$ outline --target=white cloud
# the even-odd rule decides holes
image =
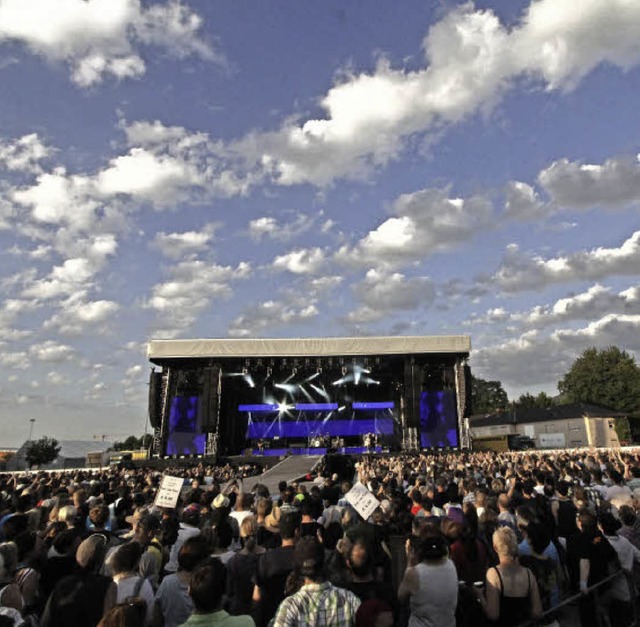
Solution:
[[[538,195],[532,187],[525,183],[515,181],[511,181],[507,186],[505,208],[505,216],[517,220],[533,220],[546,217],[549,212],[549,207],[539,199]]]
[[[436,252],[446,250],[459,243],[471,238],[480,230],[492,224],[493,209],[489,201],[481,197],[472,197],[467,199],[449,198],[443,190],[426,189],[409,194],[400,195],[394,204],[395,217],[389,218],[354,246],[343,246],[335,256],[338,261],[356,266],[405,263],[422,259]]]
[[[534,289],[552,284],[580,280],[599,280],[605,277],[615,275],[636,275],[640,266],[640,231],[636,231],[617,248],[600,247],[547,259],[537,256],[532,257],[521,254],[517,246],[513,245],[509,247],[501,266],[492,279],[492,283],[496,283],[507,292],[513,292]]]
[[[477,324],[493,325],[497,323],[508,323],[513,328],[540,329],[581,320],[596,320],[611,314],[616,315],[623,315],[632,314],[637,310],[640,299],[640,286],[633,286],[617,293],[611,288],[596,283],[585,291],[559,299],[550,304],[537,305],[527,311],[521,312],[509,312],[504,307],[492,308],[483,315],[472,317],[468,324]]]
[[[640,162],[638,158],[623,157],[615,159],[610,159],[601,164],[584,164],[563,159],[556,161],[540,173],[539,182],[561,208],[584,209],[596,207],[611,208],[625,207],[631,204],[637,204],[640,200]]]
[[[193,324],[197,318],[208,306],[212,298],[227,298],[232,294],[231,282],[247,278],[250,274],[251,268],[248,263],[242,262],[236,267],[218,265],[199,260],[187,260],[170,267],[168,273],[170,278],[165,282],[153,286],[150,297],[146,303],[147,307],[155,310],[158,315],[159,336],[173,337]]]
[[[209,248],[214,236],[215,228],[215,224],[208,224],[198,231],[189,231],[178,233],[167,233],[161,232],[156,234],[152,246],[157,249],[165,256],[172,259],[179,259],[188,254],[200,252]]]
[[[22,42],[33,52],[53,61],[66,63],[70,66],[72,80],[80,86],[86,87],[99,83],[109,76],[119,79],[140,77],[146,70],[140,47],[150,45],[161,48],[178,57],[182,57],[193,54],[212,61],[223,62],[223,57],[200,37],[202,19],[178,0],[174,0],[145,8],[139,0],[4,0],[0,5],[0,40]]]
[[[309,284],[311,288],[315,291],[319,293],[327,292],[332,290],[336,288],[342,284],[344,280],[344,277],[335,275],[331,276],[327,276],[314,278],[310,280]]]
[[[60,296],[66,296],[71,295],[84,286],[92,277],[94,273],[87,259],[79,258],[65,260],[62,265],[55,266],[50,273],[48,278],[35,281],[21,293],[23,296],[29,298],[36,298],[41,300],[54,298]]]
[[[432,303],[435,297],[435,291],[433,283],[428,277],[414,277],[408,278],[400,273],[388,273],[372,269],[368,271],[363,282],[356,286],[354,290],[361,306],[347,315],[347,321],[355,323],[365,323],[379,320],[398,311],[411,311],[421,307],[426,307]]]
[[[313,119],[286,121],[278,131],[249,134],[236,147],[258,164],[280,185],[306,184],[327,185],[337,178],[366,176],[373,169],[396,157],[410,135],[441,130],[446,124],[459,122],[483,108],[491,107],[512,84],[523,78],[531,78],[546,89],[570,89],[601,63],[610,63],[626,70],[640,61],[640,4],[626,0],[582,0],[579,10],[563,0],[537,0],[528,6],[519,24],[507,28],[491,10],[475,9],[472,3],[466,3],[452,10],[429,30],[424,40],[425,65],[416,71],[394,69],[384,59],[372,73],[349,74],[332,87],[319,101],[324,116]]]
[[[259,241],[264,237],[274,240],[281,241],[288,241],[311,229],[317,221],[323,214],[322,210],[314,216],[292,211],[284,211],[282,222],[270,216],[265,216],[251,220],[249,224],[249,234],[252,239]],[[327,232],[323,225],[320,232]]]
[[[472,351],[471,358],[471,366],[476,376],[500,380],[508,388],[516,389],[518,393],[534,388],[546,387],[553,393],[555,386],[577,357],[588,347],[605,348],[612,345],[618,345],[633,353],[640,351],[640,314],[608,314],[578,329],[558,329],[547,335],[537,330],[530,330],[511,339],[492,345],[487,345]]]
[[[0,353],[0,364],[4,367],[17,370],[25,370],[30,367],[29,355],[24,351],[10,351],[2,350]]]
[[[39,301],[62,297],[68,297],[80,292],[84,292],[92,286],[94,277],[103,267],[108,257],[112,257],[117,249],[117,243],[113,235],[104,234],[85,239],[77,239],[66,244],[67,252],[71,254],[77,253],[79,256],[67,259],[62,264],[54,266],[46,278],[36,279],[30,276],[25,280],[26,284],[21,294],[22,297]]]
[[[300,322],[304,322],[316,317],[319,313],[314,300],[307,299],[301,303],[290,303],[274,301],[266,301],[250,308],[243,314],[235,319],[230,326],[229,335],[236,337],[252,337],[261,335],[265,330],[284,325],[290,326]]]
[[[60,372],[56,371],[51,371],[47,373],[47,381],[50,385],[57,386],[61,386],[66,384],[70,382],[68,378]]]
[[[142,374],[143,370],[142,366],[138,364],[137,364],[133,366],[132,366],[126,370],[126,377],[138,377]]]
[[[53,152],[51,148],[42,143],[36,132],[31,134],[25,135],[12,141],[0,142],[0,163],[10,170],[29,172],[41,172],[40,162],[50,156]]]
[[[71,346],[59,343],[52,340],[48,340],[39,344],[32,344],[29,349],[29,353],[39,361],[55,363],[69,361],[73,356],[75,352]]]
[[[107,300],[87,301],[84,293],[80,292],[72,295],[59,304],[59,311],[43,323],[44,329],[55,329],[63,335],[81,335],[90,328],[101,333],[105,331],[107,322],[120,308],[120,304]]]
[[[325,252],[316,246],[315,248],[295,250],[287,254],[276,257],[272,264],[275,270],[285,270],[294,274],[315,274],[321,269],[325,262]]]
[[[197,169],[185,161],[165,155],[161,156],[152,153],[142,148],[133,148],[129,154],[117,157],[112,160],[109,167],[98,174],[97,179],[97,187],[100,193],[107,197],[122,194],[133,196],[159,205],[175,203],[180,197],[180,189],[199,185],[203,182],[198,173]]]
[[[82,229],[89,230],[95,222],[95,211],[99,203],[95,200],[92,181],[88,177],[77,175],[69,175],[64,168],[57,168],[50,172],[40,174],[33,185],[13,190],[12,199],[20,205],[31,208],[31,216],[35,222],[49,224],[74,224],[76,230]]]

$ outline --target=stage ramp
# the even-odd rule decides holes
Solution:
[[[253,482],[263,484],[267,486],[272,496],[278,495],[278,482],[283,481],[290,482],[297,479],[302,478],[308,473],[312,471],[322,458],[322,455],[293,455],[288,457],[271,468],[261,475],[252,478]]]

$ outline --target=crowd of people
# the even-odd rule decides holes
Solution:
[[[582,627],[605,624],[623,627],[633,620],[640,559],[640,463],[636,451],[562,451],[551,452],[491,453],[460,452],[362,457],[355,465],[355,476],[322,475],[315,480],[282,482],[276,495],[252,478],[260,470],[252,465],[169,469],[167,474],[184,476],[185,482],[177,507],[168,509],[153,505],[162,473],[148,468],[0,475],[0,625],[113,627],[310,626],[441,627],[562,623],[561,600],[576,593]],[[365,521],[346,498],[356,480],[366,486],[380,504]]]

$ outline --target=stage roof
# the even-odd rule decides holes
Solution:
[[[148,343],[147,354],[151,361],[167,359],[225,358],[275,357],[313,357],[415,354],[457,354],[468,355],[471,348],[470,337],[465,335],[453,335],[451,336],[420,336],[386,337],[267,339],[211,339],[153,340]]]

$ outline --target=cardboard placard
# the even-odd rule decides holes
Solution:
[[[156,496],[154,504],[158,507],[175,508],[177,503],[185,480],[181,477],[176,477],[167,475],[163,475],[159,490]]]
[[[378,507],[380,504],[376,497],[370,492],[366,486],[359,482],[357,482],[349,492],[345,496],[346,499],[357,512],[361,515],[364,520],[367,520]]]

